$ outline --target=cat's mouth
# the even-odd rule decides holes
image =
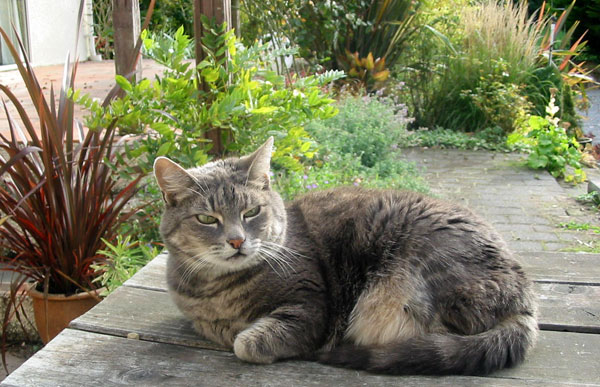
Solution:
[[[242,253],[238,251],[234,254],[226,258],[227,261],[236,260],[241,259],[247,256],[247,255]]]

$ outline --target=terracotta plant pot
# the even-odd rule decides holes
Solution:
[[[87,293],[85,292],[69,296],[53,294],[49,294],[46,300],[44,294],[33,288],[29,290],[29,294],[32,299],[35,320],[42,343],[46,344],[67,327],[72,320],[80,316],[89,310],[101,301],[99,295],[102,289]]]

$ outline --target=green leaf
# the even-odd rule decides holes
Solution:
[[[167,143],[163,143],[159,148],[156,154],[158,156],[163,156],[169,153],[170,148],[172,143],[170,142],[165,142]]]
[[[201,74],[207,82],[212,83],[214,83],[219,77],[219,72],[217,69],[211,68],[206,68],[202,70]]]
[[[151,124],[150,125],[151,128],[156,131],[160,134],[165,137],[172,137],[173,133],[171,129],[168,124],[161,122],[156,122]]]
[[[527,164],[532,168],[536,169],[545,168],[549,161],[547,156],[534,153],[531,153],[527,161]]]
[[[300,151],[304,153],[308,151],[310,149],[311,145],[311,143],[310,142],[306,142],[300,147]]]
[[[142,79],[144,80],[140,81],[136,88],[141,91],[148,89],[151,84],[150,80],[148,79]]]
[[[268,114],[273,112],[277,110],[279,108],[272,106],[266,106],[258,108],[252,110],[251,113],[256,114]]]
[[[131,84],[126,78],[121,75],[116,75],[115,78],[116,83],[124,90],[128,92],[130,92],[134,89],[133,88]]]

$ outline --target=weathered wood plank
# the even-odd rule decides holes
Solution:
[[[587,285],[600,285],[600,254],[575,253],[553,252],[523,252],[519,254],[519,259],[525,270],[530,276],[534,280],[538,282],[550,282]]]
[[[158,290],[167,291],[166,274],[167,253],[162,253],[157,256],[144,267],[123,284],[126,286],[136,287],[144,289]]]
[[[71,322],[70,327],[82,330],[124,337],[131,333],[138,334],[141,340],[200,347],[210,349],[224,349],[218,345],[203,339],[194,332],[190,321],[181,314],[166,292],[122,286],[110,296],[84,315]]]
[[[535,253],[520,253],[519,258],[526,271],[534,281],[546,283],[558,283],[600,286],[600,254],[563,253],[557,252],[537,252]],[[166,290],[167,286],[165,277],[167,253],[158,256],[124,284],[128,286],[157,290]]]
[[[211,342],[203,340],[194,333],[190,323],[178,310],[166,292],[128,287],[121,287],[110,296],[87,313],[70,323],[72,328],[125,337],[130,333],[137,333],[144,340],[214,349],[220,348]],[[545,330],[600,333],[600,287],[592,287],[556,284],[537,284],[541,291],[540,318],[540,327]]]
[[[549,283],[535,283],[536,290],[539,298],[540,326],[541,329],[566,331],[588,333],[600,333],[600,286],[589,286]]]
[[[2,382],[1,386],[104,386],[127,385],[160,386],[280,386],[284,387],[303,386],[399,386],[421,386],[425,385],[448,386],[504,386],[592,385],[600,383],[600,371],[597,366],[597,360],[600,356],[600,336],[568,333],[548,332],[543,333],[537,348],[523,365],[514,369],[502,371],[490,377],[414,377],[384,376],[334,368],[310,362],[291,361],[265,366],[257,366],[241,362],[231,353],[134,340],[67,329]]]

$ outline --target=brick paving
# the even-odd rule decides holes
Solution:
[[[115,84],[115,69],[114,62],[110,60],[96,62],[89,61],[79,63],[75,79],[75,88],[95,98],[103,100]],[[38,125],[39,121],[33,105],[18,70],[14,69],[6,71],[0,71],[0,84],[5,85],[14,93],[27,112],[34,126]],[[62,82],[64,68],[63,64],[53,66],[34,67],[34,72],[42,89],[43,89],[48,99],[53,86],[56,94],[60,89]],[[163,67],[151,60],[143,59],[142,64],[143,78],[153,79],[155,75],[162,72]],[[9,125],[4,109],[0,106],[0,134],[9,135]],[[9,113],[20,124],[17,112],[13,105],[7,102]],[[75,118],[82,119],[85,113],[79,105],[75,105]],[[9,99],[1,92],[0,98],[6,101]]]
[[[550,174],[544,171],[534,171],[524,166],[525,155],[477,151],[414,148],[402,150],[401,158],[414,162],[419,166],[432,189],[433,194],[469,207],[493,224],[514,251],[521,252],[542,252],[571,250],[598,239],[600,235],[587,231],[569,231],[557,225],[572,221],[600,226],[598,213],[576,202],[574,198],[584,192],[585,186],[571,187],[559,184]],[[594,175],[598,173],[589,169],[588,174]]]

